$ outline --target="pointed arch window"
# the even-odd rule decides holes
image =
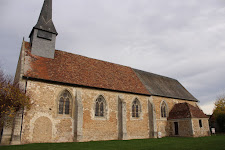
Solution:
[[[164,100],[161,105],[161,116],[162,118],[166,118],[167,116],[167,106]]]
[[[132,106],[132,117],[137,118],[141,117],[140,116],[141,108],[139,100],[137,98],[133,101]]]
[[[58,110],[58,114],[64,114],[69,115],[71,112],[71,105],[72,97],[70,93],[66,90],[64,91],[63,91],[59,98],[58,106],[59,104]]]
[[[96,99],[95,104],[95,116],[98,117],[104,117],[106,113],[106,109],[105,106],[106,108],[106,103],[104,97],[102,96],[100,96]]]

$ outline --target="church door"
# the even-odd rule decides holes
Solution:
[[[178,122],[174,122],[175,135],[179,135],[178,124]]]

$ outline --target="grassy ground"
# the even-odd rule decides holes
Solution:
[[[34,144],[22,145],[14,146],[0,146],[0,150],[170,150],[168,149],[175,150],[225,150],[225,135],[216,135],[208,137],[192,138],[165,137],[167,138],[157,139],[147,139],[139,140],[117,141],[102,141],[94,142],[74,143],[56,143]]]

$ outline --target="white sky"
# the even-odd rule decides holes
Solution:
[[[53,21],[59,34],[57,38],[56,49],[62,50],[90,57],[120,64],[174,78],[181,82],[197,99],[201,101],[200,105],[205,113],[212,113],[214,102],[218,96],[225,93],[225,0],[219,0],[142,0],[140,1],[136,0],[53,0]],[[43,0],[0,0],[0,61],[8,74],[14,75],[19,55],[22,39],[24,36],[26,41],[30,41],[28,37],[32,28],[37,22],[43,2]]]

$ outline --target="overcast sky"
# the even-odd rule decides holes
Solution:
[[[174,78],[180,81],[200,102],[199,104],[205,113],[211,114],[216,98],[225,93],[225,0],[114,0],[53,0],[53,21],[58,32],[56,45],[56,49],[83,55],[89,57],[111,62]],[[28,37],[32,28],[37,22],[40,12],[44,0],[0,0],[0,61],[5,70],[8,74],[14,75],[19,55],[22,39],[29,41]]]

